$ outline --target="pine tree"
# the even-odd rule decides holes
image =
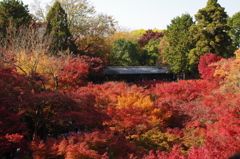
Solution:
[[[232,56],[233,55],[233,51],[231,48],[232,42],[230,37],[228,34],[228,30],[229,32],[230,28],[227,24],[227,20],[228,16],[224,9],[217,1],[218,0],[208,0],[206,7],[199,10],[195,17],[197,23],[191,27],[190,31],[193,33],[194,39],[197,40],[196,47],[190,51],[189,57],[190,59],[190,64],[197,64],[200,56],[210,52],[216,54],[217,56],[228,57]]]
[[[61,5],[57,0],[49,11],[47,15],[47,28],[46,33],[51,36],[52,36],[53,40],[53,48],[55,56],[58,52],[59,51],[64,51],[68,49],[72,50],[72,47],[73,43],[71,39],[71,34],[68,27],[67,15]]]
[[[193,21],[192,17],[188,14],[184,14],[180,17],[177,17],[173,19],[171,24],[167,26],[167,29],[165,33],[167,42],[169,43],[169,46],[164,49],[165,51],[164,58],[167,62],[167,63],[171,65],[171,69],[175,74],[184,73],[191,69],[190,68],[188,55],[190,51],[194,46],[194,41],[191,40],[191,36],[189,32],[189,28],[193,25]],[[184,77],[185,79],[185,73],[184,75],[183,79]]]
[[[2,0],[4,1],[0,1],[0,30],[1,32],[5,32],[8,27],[15,27],[19,28],[21,26],[27,26],[32,20],[32,18],[29,13],[28,6],[23,4],[23,2],[18,0]]]

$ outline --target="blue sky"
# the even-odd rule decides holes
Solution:
[[[141,29],[166,29],[167,25],[171,24],[171,20],[178,16],[180,16],[185,13],[189,14],[193,17],[197,13],[199,9],[206,7],[207,0],[87,0],[94,5],[97,12],[101,13],[105,13],[109,15],[112,15],[121,27],[132,30]],[[218,2],[221,6],[225,8],[225,10],[229,16],[231,16],[236,13],[240,11],[240,0],[218,0]],[[23,4],[29,4],[33,3],[33,0],[23,0]],[[50,2],[50,0],[43,0],[42,3]]]

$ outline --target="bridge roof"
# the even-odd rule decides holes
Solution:
[[[168,73],[168,69],[166,67],[162,67],[160,68],[157,66],[108,66],[110,67],[106,67],[103,71],[104,74],[163,74]]]

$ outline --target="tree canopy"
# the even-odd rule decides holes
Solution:
[[[114,47],[111,53],[110,52],[111,59],[110,63],[111,65],[126,66],[138,65],[138,57],[139,57],[138,53],[137,44],[135,44],[129,41],[124,39],[121,39],[114,42]]]
[[[53,54],[57,54],[58,51],[62,51],[66,50],[71,47],[71,34],[68,27],[67,15],[61,5],[57,0],[49,11],[47,15],[47,25],[46,34],[47,34],[53,37],[53,46],[55,53]]]
[[[6,28],[10,27],[14,27],[27,26],[32,21],[32,17],[31,17],[28,9],[28,5],[24,5],[22,1],[16,0],[2,0],[4,1],[0,1],[0,31],[2,31],[6,30]]]
[[[235,47],[239,48],[240,46],[240,12],[235,13],[232,17],[231,16],[228,20],[228,24],[231,28],[231,29],[230,33],[229,33],[233,41],[233,43],[235,46]]]
[[[231,47],[232,45],[232,41],[228,33],[230,29],[230,28],[227,24],[227,20],[228,16],[224,8],[216,1],[218,0],[208,0],[206,7],[199,9],[198,13],[196,15],[195,13],[196,24],[192,26],[190,30],[194,37],[194,40],[197,40],[196,47],[191,50],[189,56],[190,60],[190,64],[197,64],[199,60],[199,57],[204,54],[210,52],[216,54],[217,56],[228,57],[232,56],[233,55],[233,51]]]
[[[143,62],[143,64],[141,65],[153,66],[157,65],[157,62],[160,56],[159,49],[158,51],[158,46],[160,42],[160,39],[155,39],[157,40],[150,39],[146,45],[145,44],[143,51],[143,55],[142,53],[139,60]]]
[[[146,45],[147,43],[148,45],[148,43],[152,38],[152,40],[156,40],[163,36],[164,35],[160,32],[156,31],[156,32],[150,29],[145,32],[147,33],[142,34],[142,35],[139,40],[138,43],[140,47],[142,47]]]
[[[188,14],[184,14],[180,17],[177,17],[172,20],[170,25],[167,26],[167,29],[164,34],[166,34],[166,40],[169,44],[169,46],[165,48],[164,58],[169,65],[171,65],[171,69],[174,73],[178,73],[185,72],[189,70],[190,70],[190,66],[189,62],[190,60],[188,56],[190,51],[194,46],[194,41],[192,41],[192,37],[190,33],[189,32],[189,28],[194,24],[193,21],[192,17]]]

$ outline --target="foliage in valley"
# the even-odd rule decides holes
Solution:
[[[81,3],[77,3],[73,6],[68,6],[69,2],[76,2],[64,0],[55,3],[50,10],[45,23],[32,22],[29,27],[19,24],[21,26],[3,26],[4,16],[0,12],[0,29],[4,28],[4,32],[1,32],[0,47],[0,158],[34,158],[38,159],[51,158],[65,158],[69,159],[78,158],[111,159],[121,158],[166,159],[193,159],[200,158],[225,159],[240,153],[240,126],[240,107],[239,85],[240,73],[239,67],[240,61],[240,50],[231,53],[233,48],[238,46],[236,14],[229,22],[235,30],[223,34],[224,38],[233,37],[232,47],[219,36],[225,27],[226,17],[224,10],[215,0],[209,0],[206,8],[200,10],[196,16],[198,23],[193,25],[192,18],[188,15],[183,15],[174,19],[166,31],[152,30],[140,30],[129,33],[121,32],[114,34],[114,21],[111,16],[103,15],[93,16],[87,23],[81,23],[94,13],[94,9],[84,0],[82,1],[83,13],[86,19],[72,19],[67,14],[74,15],[78,13],[70,13],[72,7],[81,8]],[[103,68],[107,65],[155,65],[159,63],[172,65],[172,70],[176,73],[192,70],[189,68],[198,66],[199,79],[180,80],[171,82],[163,81],[145,81],[141,83],[131,83],[111,81],[100,83],[95,83],[102,75]],[[26,9],[23,13],[29,13],[24,5],[16,0],[5,0],[0,3],[0,9],[11,2]],[[206,16],[215,21],[216,25],[203,25],[201,20]],[[89,31],[89,35],[74,30],[75,26]],[[71,43],[68,39],[72,39],[76,46],[73,50],[67,48]],[[197,30],[202,34],[190,35],[189,27],[193,32]],[[60,12],[62,16],[57,19],[54,11]],[[196,44],[184,40],[193,38]],[[179,61],[172,61],[175,52],[176,56]],[[57,23],[51,27],[49,23],[53,24],[52,20]],[[224,19],[217,19],[218,15]],[[181,35],[175,33],[180,31]],[[194,44],[195,49],[191,50]],[[28,15],[23,15],[28,19]],[[216,21],[221,21],[218,25]],[[182,39],[177,37],[182,35]]]
[[[210,158],[226,158],[232,156],[235,152],[239,152],[239,132],[238,127],[239,121],[238,106],[240,101],[238,91],[239,85],[234,83],[235,76],[234,65],[238,64],[238,59],[222,59],[226,65],[219,64],[220,60],[213,56],[213,62],[208,62],[204,68],[209,67],[212,72],[211,77],[203,76],[207,79],[190,80],[166,83],[159,83],[147,88],[143,86],[121,82],[109,82],[102,84],[83,83],[89,73],[86,68],[88,65],[80,60],[72,59],[58,71],[58,87],[53,87],[43,84],[45,79],[49,79],[49,74],[40,71],[30,74],[19,73],[15,65],[5,67],[2,60],[0,73],[1,79],[1,131],[1,156],[11,155],[24,156],[31,152],[37,158],[74,158],[78,157],[97,158],[139,157],[145,158],[165,156],[169,158],[176,156],[183,158],[192,158],[201,157],[201,153]],[[209,80],[217,77],[219,80]],[[16,153],[16,148],[21,150]]]

